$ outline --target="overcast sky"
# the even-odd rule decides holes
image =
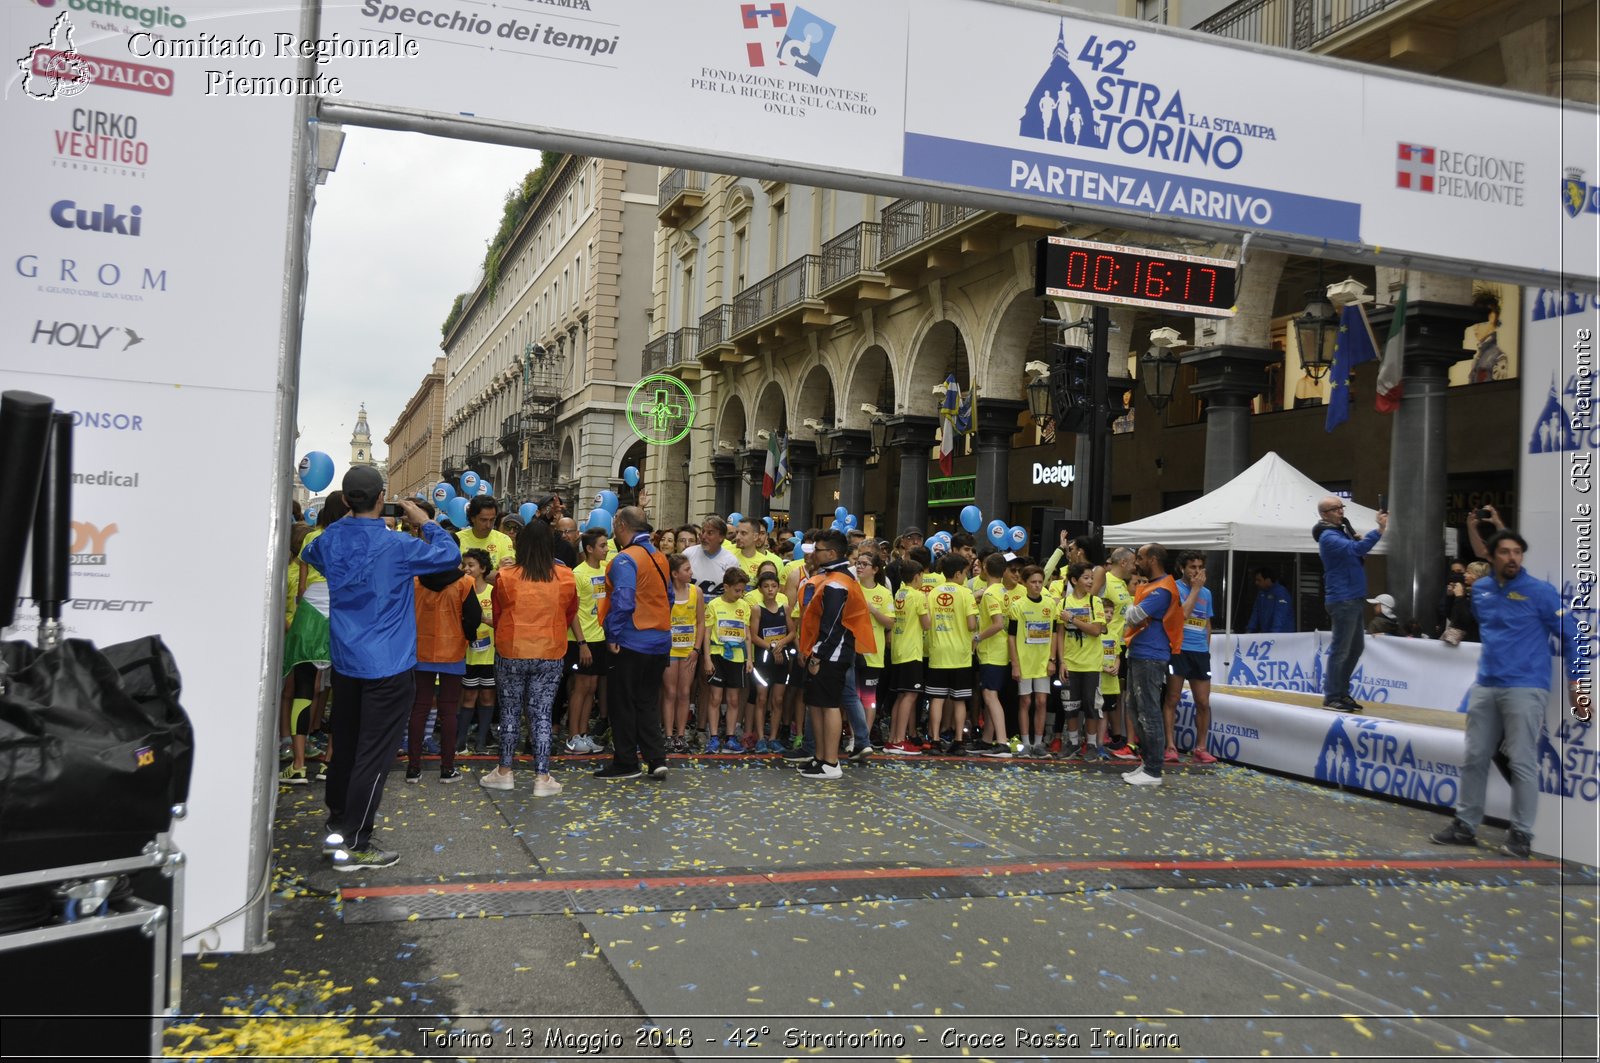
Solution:
[[[536,151],[346,126],[346,138],[337,169],[318,190],[311,241],[295,456],[319,449],[333,457],[337,483],[347,467],[358,406],[365,402],[377,456],[388,456],[382,440],[440,353],[440,328],[456,295],[470,287],[499,221],[506,191],[540,160]]]

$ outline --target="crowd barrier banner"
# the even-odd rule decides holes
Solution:
[[[1475,676],[1481,647],[1475,642],[1453,646],[1434,640],[1366,635],[1361,658],[1352,677],[1352,694],[1359,702],[1378,705],[1387,703],[1464,713],[1467,692]],[[1321,696],[1329,645],[1328,631],[1264,635],[1213,635],[1211,643],[1213,682],[1223,685],[1283,690]]]
[[[69,635],[104,645],[159,633],[175,654],[197,743],[189,813],[175,834],[188,859],[184,934],[191,934],[243,908],[261,885],[249,872],[266,840],[252,835],[253,811],[277,791],[257,744],[263,673],[277,674],[265,657],[266,575],[282,567],[269,536],[281,398],[278,392],[294,105],[290,96],[227,98],[205,95],[203,64],[252,75],[293,74],[293,60],[272,57],[273,32],[293,29],[294,12],[266,12],[241,0],[144,9],[67,1],[11,6],[0,32],[8,65],[0,108],[7,163],[0,171],[6,250],[0,282],[0,386],[49,394],[75,423],[71,594],[63,617]],[[202,29],[266,41],[265,56],[185,66],[140,52]],[[225,920],[208,946],[235,951],[244,943],[244,922]],[[27,601],[6,638],[33,639],[38,611]]]

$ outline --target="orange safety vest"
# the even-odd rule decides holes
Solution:
[[[567,651],[567,632],[578,609],[575,579],[570,569],[557,562],[552,579],[545,581],[524,578],[522,567],[514,566],[500,569],[492,593],[495,652],[502,657],[518,659],[562,659]]]
[[[637,630],[655,630],[671,632],[671,604],[668,593],[670,574],[667,558],[658,550],[652,553],[637,544],[633,544],[618,553],[617,558],[627,554],[635,565],[635,576],[633,624]],[[614,592],[611,575],[611,565],[607,565],[606,579],[607,595],[599,610],[600,623],[604,624]]]
[[[427,590],[418,579],[414,588],[414,604],[417,635],[417,658],[419,662],[441,664],[465,660],[468,643],[462,627],[461,609],[468,595],[475,594],[475,581],[464,573],[461,578],[440,591]]]
[[[1139,588],[1134,597],[1136,605],[1155,589],[1164,588],[1171,594],[1172,604],[1161,619],[1169,642],[1170,652],[1177,653],[1181,650],[1185,621],[1182,599],[1179,593],[1175,580],[1170,574],[1156,581],[1148,582]],[[1123,637],[1124,644],[1129,644],[1136,635],[1149,624],[1148,618],[1144,623],[1126,628]]]
[[[838,582],[847,590],[848,596],[842,618],[845,625],[854,637],[856,653],[873,653],[877,650],[876,630],[862,588],[856,579],[844,575]],[[807,582],[811,585],[813,592],[802,617],[800,646],[803,652],[809,654],[819,635],[821,612],[821,592],[825,584],[840,573],[822,571],[811,577]]]

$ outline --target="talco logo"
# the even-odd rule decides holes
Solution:
[[[1383,732],[1377,722],[1335,719],[1326,736],[1316,764],[1315,779],[1341,786],[1394,796],[1442,807],[1454,807],[1459,790],[1458,769],[1454,764],[1433,762],[1417,757],[1412,742],[1395,734]]]
[[[1037,485],[1050,484],[1071,485],[1075,480],[1075,465],[1059,463],[1049,467],[1035,461],[1032,465],[1032,484]]]
[[[72,322],[45,322],[41,319],[36,321],[31,342],[89,350],[111,349],[125,351],[144,340],[131,328]],[[118,340],[123,341],[120,348],[112,347]]]
[[[1576,218],[1582,213],[1600,213],[1600,185],[1590,186],[1585,179],[1585,171],[1579,167],[1566,167],[1564,174],[1561,190],[1562,203],[1565,214],[1570,218]]]
[[[48,39],[32,46],[16,63],[23,72],[22,87],[25,94],[33,99],[50,100],[74,97],[85,91],[93,80],[93,72],[75,45],[75,28],[68,13],[63,12],[52,25]]]
[[[58,167],[101,172],[112,166],[138,170],[148,165],[150,152],[148,142],[139,138],[139,122],[135,116],[79,107],[72,110],[70,128],[59,128],[54,131],[54,143]]]
[[[93,85],[164,96],[172,96],[175,76],[170,69],[81,54],[74,51],[64,52],[41,45],[32,49],[29,70],[33,75],[57,79],[85,79]]]
[[[49,293],[98,298],[142,301],[144,297],[139,292],[166,292],[168,284],[167,269],[147,266],[125,268],[119,263],[105,262],[93,267],[80,265],[76,259],[62,258],[43,262],[37,254],[22,254],[14,262],[15,273],[21,278],[38,281],[37,290]]]
[[[60,6],[69,7],[74,11],[129,20],[147,29],[164,26],[180,29],[187,25],[188,20],[184,15],[173,12],[166,6],[150,8],[123,3],[118,0],[65,0],[65,4],[57,0],[33,0],[38,7],[49,9]]]
[[[137,237],[142,235],[142,206],[135,205],[125,213],[119,213],[113,204],[105,204],[98,210],[79,209],[75,201],[63,199],[54,203],[50,210],[50,217],[58,227]]]
[[[1565,719],[1553,737],[1547,726],[1542,732],[1537,746],[1538,766],[1537,774],[1541,793],[1594,803],[1600,798],[1600,777],[1597,773],[1597,753],[1586,740],[1591,723]]]
[[[1483,203],[1521,207],[1524,201],[1525,165],[1522,161],[1475,152],[1446,149],[1432,146],[1401,142],[1397,145],[1396,188]]]
[[[813,77],[818,77],[837,26],[797,6],[791,19],[785,3],[772,3],[762,6],[747,2],[739,7],[742,26],[749,31],[785,30],[784,36],[775,43],[767,40],[746,42],[748,66],[759,68],[771,64],[791,66]]]
[[[74,537],[69,552],[71,556],[71,564],[75,566],[103,566],[107,564],[106,543],[110,538],[118,533],[118,525],[114,523],[101,527],[85,522],[74,521],[71,525],[74,533]]]

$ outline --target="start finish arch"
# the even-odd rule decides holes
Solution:
[[[1479,276],[1553,289],[1591,289],[1596,279],[1596,121],[1592,109],[1253,46],[1021,0],[815,0],[741,5],[723,0],[605,0],[515,8],[385,0],[267,10],[249,0],[161,8],[159,27],[92,14],[83,0],[20,7],[1,29],[11,66],[0,103],[8,165],[0,176],[9,249],[0,320],[113,324],[145,338],[134,351],[76,348],[66,357],[33,343],[0,347],[3,384],[53,395],[62,409],[109,412],[76,440],[84,467],[139,467],[143,491],[75,493],[75,517],[102,529],[104,563],[75,581],[74,594],[138,606],[79,613],[72,633],[107,643],[159,630],[181,661],[200,748],[190,817],[176,839],[190,854],[189,948],[252,949],[265,944],[283,589],[277,575],[287,528],[307,244],[315,181],[338,147],[325,123],[352,123],[945,202]],[[274,489],[238,512],[229,537],[239,607],[219,644],[206,589],[164,577],[190,563],[184,537],[171,535],[170,499],[194,483],[271,483]],[[983,77],[950,79],[953,62]],[[1339,166],[1309,167],[1337,150]]]

